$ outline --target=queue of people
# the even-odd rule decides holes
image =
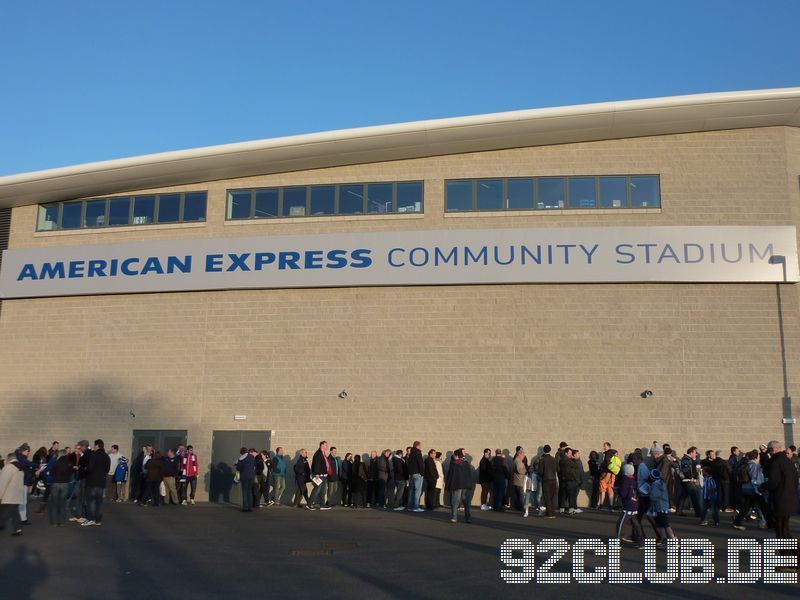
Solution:
[[[607,441],[600,452],[589,452],[587,473],[579,450],[562,441],[555,453],[548,444],[531,456],[519,445],[512,456],[507,450],[485,448],[476,468],[463,447],[450,452],[446,465],[441,452],[431,448],[425,454],[418,440],[404,450],[339,455],[337,448],[322,440],[309,460],[308,451],[301,448],[292,464],[281,446],[273,452],[243,447],[235,464],[236,481],[241,486],[242,512],[284,504],[308,510],[329,510],[334,507],[369,508],[419,513],[449,506],[453,523],[463,510],[465,522],[471,522],[471,506],[476,487],[480,487],[481,511],[517,511],[525,519],[532,514],[545,518],[579,515],[578,498],[581,491],[588,493],[590,509],[619,511],[615,535],[622,540],[641,546],[646,523],[660,542],[675,536],[670,525],[670,514],[684,515],[689,506],[701,525],[720,526],[720,514],[733,513],[732,526],[738,530],[754,520],[760,528],[774,528],[778,537],[789,537],[789,517],[797,512],[800,460],[793,445],[786,449],[776,440],[743,454],[735,445],[726,460],[709,449],[701,461],[698,448],[691,446],[680,458],[669,444],[657,444],[622,455]],[[0,474],[0,510],[3,525],[10,520],[12,535],[21,535],[28,518],[28,494],[32,492],[41,500],[37,513],[46,511],[51,525],[57,527],[71,521],[85,527],[102,525],[102,501],[129,501],[140,506],[194,505],[200,466],[192,445],[160,450],[146,445],[130,463],[115,444],[106,452],[103,440],[83,441],[62,450],[57,442],[30,455],[30,445],[23,444],[7,458]],[[290,469],[295,483],[293,494],[286,482]]]

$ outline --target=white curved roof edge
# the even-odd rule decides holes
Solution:
[[[0,177],[0,208],[224,179],[346,165],[499,149],[670,134],[771,126],[800,126],[800,87],[748,91],[712,93],[524,110],[340,130],[166,152],[11,175]]]

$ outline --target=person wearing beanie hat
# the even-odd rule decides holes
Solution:
[[[674,533],[669,524],[669,495],[659,469],[653,469],[650,474],[650,499],[651,503],[650,514],[653,515],[656,525],[658,534],[661,540],[658,545],[665,548],[665,539],[675,539]]]
[[[622,474],[619,495],[622,502],[622,510],[616,526],[616,538],[626,542],[641,546],[643,535],[641,524],[637,517],[638,507],[638,494],[636,478],[634,476],[634,466],[631,464],[625,464],[622,468]],[[623,528],[626,520],[631,523],[631,538],[627,538],[621,537]]]

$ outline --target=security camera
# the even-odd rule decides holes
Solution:
[[[650,390],[645,390],[640,394],[641,398],[645,399],[650,397],[653,396],[653,392]]]
[[[338,394],[338,396],[340,399],[344,399],[348,397],[347,391],[343,390]]]

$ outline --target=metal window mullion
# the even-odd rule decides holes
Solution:
[[[280,218],[284,217],[283,204],[283,187],[279,187],[277,188],[278,192],[278,218]]]
[[[340,191],[340,184],[334,184],[334,201],[333,214],[338,216],[340,209],[339,210]]]
[[[306,196],[306,207],[304,216],[311,216],[311,185],[305,186]]]
[[[533,210],[538,210],[538,177],[533,177]]]
[[[474,212],[478,211],[477,198],[477,179],[473,179],[471,182],[472,190],[471,188],[472,196],[472,211]]]
[[[503,209],[508,211],[508,192],[507,194],[508,186],[508,179],[503,177],[502,182],[501,189]]]
[[[110,215],[110,206],[111,198],[106,198],[105,203],[104,220],[103,227],[109,227]]]
[[[391,202],[392,206],[392,213],[396,213],[397,211],[397,182],[394,182],[390,185],[392,185],[392,198]]]
[[[249,219],[255,219],[256,207],[256,188],[250,190],[250,202]]]
[[[368,197],[367,191],[368,189],[368,184],[362,183],[362,214],[367,215],[369,210]]]
[[[183,222],[184,210],[184,200],[185,194],[186,193],[182,192],[179,195],[179,209],[178,222],[181,223]]]
[[[85,220],[86,204],[87,204],[85,200],[81,201],[81,208],[80,223],[79,228],[85,228]]]
[[[154,209],[153,224],[157,224],[158,223],[160,203],[160,195],[156,193],[154,201]]]
[[[569,187],[569,181],[570,177],[566,176],[562,178],[563,184],[563,189],[564,205],[563,209],[567,209],[571,208],[570,200]]]
[[[632,199],[631,180],[631,176],[626,176],[626,208],[632,208]]]

